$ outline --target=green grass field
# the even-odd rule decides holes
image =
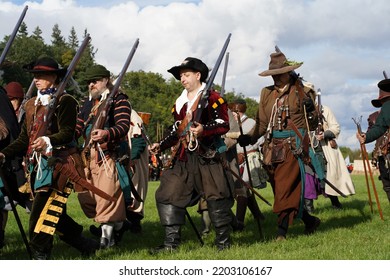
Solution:
[[[143,232],[139,234],[126,233],[118,246],[105,250],[98,251],[91,259],[100,260],[248,260],[390,260],[390,206],[382,187],[381,182],[375,179],[376,188],[384,220],[381,219],[372,186],[370,186],[373,214],[369,204],[368,193],[364,175],[352,175],[356,190],[356,195],[346,198],[339,198],[344,208],[340,210],[332,209],[330,200],[321,196],[315,202],[316,214],[322,221],[317,232],[309,237],[303,234],[304,226],[302,222],[298,220],[289,228],[288,239],[284,242],[275,242],[276,226],[276,215],[272,212],[272,208],[258,198],[258,203],[266,218],[262,226],[264,234],[264,239],[260,238],[258,227],[249,211],[247,211],[245,231],[232,234],[233,247],[220,253],[213,247],[214,233],[204,237],[204,246],[201,245],[188,221],[182,230],[182,244],[179,250],[172,253],[166,253],[158,255],[150,255],[148,249],[160,245],[163,239],[163,229],[159,222],[157,211],[155,207],[154,193],[159,182],[150,182],[143,223]],[[9,212],[9,219],[6,230],[6,246],[0,250],[0,258],[4,260],[16,260],[29,259],[13,215]],[[78,251],[64,243],[55,236],[54,248],[52,254],[52,260],[65,260],[82,259]],[[68,204],[68,212],[73,218],[84,226],[85,236],[92,237],[88,230],[93,221],[85,217],[80,208],[75,194],[71,194]],[[200,217],[195,206],[188,210],[195,224],[200,228]],[[22,208],[16,207],[26,231],[28,224],[28,216]],[[269,186],[259,191],[268,201],[273,202],[272,192]]]

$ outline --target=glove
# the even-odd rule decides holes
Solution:
[[[251,145],[251,136],[247,135],[240,135],[237,139],[237,141],[241,147],[248,146],[250,143]]]
[[[307,98],[303,99],[303,104],[306,108],[306,112],[311,112],[315,110],[315,105],[312,99],[310,98]]]

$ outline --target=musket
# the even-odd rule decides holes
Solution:
[[[209,94],[214,82],[217,73],[224,56],[229,44],[231,36],[230,32],[220,53],[218,58],[212,71],[206,83],[206,85],[201,95],[200,96],[200,100],[197,107],[193,121],[199,121],[201,117],[202,111],[202,109],[206,107],[208,100]]]
[[[22,224],[15,205],[14,202],[13,196],[7,181],[4,174],[2,167],[0,167],[0,179],[3,183],[6,193],[9,198],[9,202],[10,204],[15,217],[16,222],[22,237],[24,243],[28,254],[31,260],[32,258],[32,253]]]
[[[267,205],[271,206],[273,205],[269,202],[261,195],[250,185],[241,178],[241,176],[232,170],[225,161],[221,161],[222,164],[225,170],[230,172],[234,177],[240,181],[240,183],[246,187],[259,197],[260,199],[264,201]]]
[[[18,21],[14,28],[14,29],[3,51],[0,57],[0,66],[4,61],[6,56],[15,38],[19,28],[24,18],[28,8],[28,6],[26,5],[20,16]]]
[[[389,79],[388,78],[387,74],[385,70],[383,70],[383,75],[385,79]]]
[[[369,187],[368,177],[367,170],[368,169],[374,193],[375,196],[378,209],[381,219],[384,220],[380,204],[377,193],[373,176],[371,169],[367,151],[364,143],[360,143],[360,146],[363,160],[363,164],[365,173],[365,177],[368,195],[370,207],[371,209],[371,213],[373,213],[373,209],[370,190]],[[358,134],[362,136],[361,124],[361,120],[361,116],[359,120],[357,120],[353,118],[352,119],[355,123],[357,127]]]
[[[35,140],[37,138],[46,134],[51,122],[53,116],[57,107],[60,98],[64,93],[65,88],[75,69],[77,64],[79,61],[83,52],[86,48],[91,38],[90,38],[89,34],[87,34],[78,50],[67,69],[67,71],[64,77],[61,81],[56,91],[52,96],[49,103],[45,108],[44,117],[42,123],[38,128],[35,134],[31,136],[31,140]]]
[[[33,79],[25,95],[20,107],[19,112],[18,118],[18,122],[20,125],[22,121],[25,113],[25,105],[29,99],[31,99],[33,91],[35,87],[35,83]]]
[[[230,32],[218,57],[214,67],[206,83],[205,87],[194,102],[193,105],[182,121],[181,121],[176,130],[179,140],[176,145],[172,147],[171,159],[168,161],[167,166],[171,166],[172,161],[174,158],[179,148],[180,144],[187,146],[187,135],[189,132],[189,127],[195,122],[199,122],[202,112],[203,108],[205,108],[207,104],[210,91],[213,85],[214,80],[224,56],[230,41],[231,34]],[[195,150],[197,146],[197,139],[190,135],[190,139],[193,139],[193,141],[190,140],[190,145],[188,148],[191,150]],[[192,113],[195,112],[195,114]]]
[[[225,61],[223,74],[222,77],[221,90],[220,95],[223,96],[225,92],[225,85],[227,70],[229,58],[229,52],[227,52],[225,57]]]
[[[132,60],[134,56],[136,50],[139,44],[139,39],[137,38],[127,58],[119,75],[116,80],[114,85],[107,97],[99,107],[98,111],[92,125],[91,132],[95,129],[102,129],[104,126],[108,117],[108,113],[112,105],[114,98],[118,91],[121,83]],[[89,157],[89,151],[93,144],[94,144],[91,138],[91,133],[87,136],[82,154],[86,157]]]
[[[260,237],[263,238],[263,232],[260,221],[260,213],[261,213],[258,205],[256,201],[252,199],[251,202],[252,203],[251,207],[256,210],[257,214],[258,217],[256,217],[255,213],[253,213],[259,229]],[[242,146],[245,160],[245,165],[247,170],[249,181],[249,185],[252,186],[251,190],[253,190],[253,184],[251,174],[246,147],[247,146]],[[244,135],[241,118],[239,113],[237,109],[236,113],[239,126],[240,134],[241,136]],[[253,193],[251,193],[251,196],[253,196]]]

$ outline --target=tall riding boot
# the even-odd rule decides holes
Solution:
[[[256,220],[264,221],[265,220],[265,216],[262,213],[257,202],[255,197],[253,193],[249,193],[248,196],[247,200],[248,202],[248,207],[252,214]]]
[[[233,203],[233,199],[222,199],[218,200],[207,200],[209,212],[212,223],[214,226],[216,234],[215,240],[215,244],[219,250],[223,250],[231,246],[230,236],[232,228],[231,229],[232,213],[231,208]]]
[[[95,253],[100,247],[98,242],[92,239],[84,237],[81,233],[79,235],[71,236],[60,236],[60,239],[73,247],[79,251],[82,255],[82,256],[87,257]]]
[[[156,254],[162,252],[171,252],[176,249],[180,245],[181,241],[181,227],[185,222],[185,208],[181,208],[170,204],[165,204],[157,203],[157,207],[160,219],[161,224],[165,227],[165,236],[163,244],[157,247],[150,250],[150,254]]]
[[[304,233],[307,235],[313,234],[317,229],[319,226],[321,222],[322,221],[318,218],[309,214],[306,210],[303,210],[302,217],[302,221],[304,222],[305,226],[305,228]]]
[[[237,202],[236,207],[236,222],[234,227],[233,228],[234,231],[242,231],[244,228],[246,211],[248,202],[247,197],[243,196],[237,196],[236,201]]]
[[[62,222],[58,225],[57,230],[60,239],[71,246],[78,250],[85,258],[95,253],[99,248],[99,243],[93,239],[87,238],[82,235],[83,227],[77,223],[68,215],[64,215],[62,218]]]
[[[333,208],[338,210],[342,209],[342,205],[339,200],[337,196],[328,195],[329,199],[331,200],[332,206]]]
[[[281,241],[285,240],[287,235],[289,224],[289,215],[285,215],[283,219],[278,218],[278,227],[276,241]]]
[[[313,199],[306,199],[305,197],[304,202],[304,209],[309,213],[313,213],[315,209],[314,206]]]

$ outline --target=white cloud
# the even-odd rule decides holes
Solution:
[[[15,5],[7,1],[0,1],[0,17],[2,21],[0,28],[0,37],[10,34],[25,4],[30,6],[25,19],[30,33],[37,25],[42,29],[44,38],[49,42],[53,26],[57,23],[66,38],[73,25],[80,39],[85,29],[91,34],[93,46],[98,49],[97,62],[106,65],[112,72],[119,72],[136,38],[140,38],[140,45],[129,69],[159,72],[166,77],[170,77],[166,70],[179,63],[187,56],[197,56],[212,68],[228,34],[233,33],[228,50],[230,55],[227,79],[225,86],[227,91],[232,90],[257,100],[261,88],[271,83],[271,79],[258,76],[259,72],[268,68],[269,54],[274,51],[275,43],[279,46],[289,59],[304,61],[304,65],[297,70],[303,77],[322,89],[323,95],[322,101],[333,110],[342,128],[340,144],[356,149],[359,145],[354,135],[357,128],[351,118],[363,115],[362,126],[365,130],[367,117],[374,109],[369,101],[378,95],[377,82],[381,80],[383,70],[390,72],[390,55],[387,48],[390,44],[388,33],[390,22],[385,20],[390,12],[388,1],[382,0],[329,0],[325,1],[317,0],[216,0],[190,1],[122,1],[118,0],[98,1],[46,0],[37,2],[26,2]],[[220,84],[222,68],[215,81]]]

